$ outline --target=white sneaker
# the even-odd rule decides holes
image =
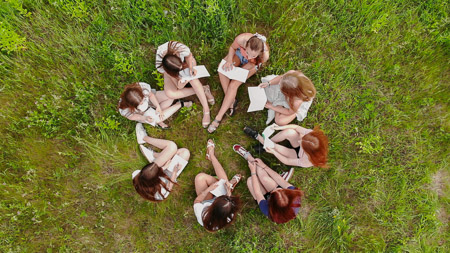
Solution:
[[[154,152],[153,150],[142,145],[139,145],[140,150],[141,152],[147,160],[151,163],[153,163],[155,159],[154,154],[153,156]]]
[[[146,130],[142,124],[143,123],[137,123],[136,126],[136,135],[138,144],[142,144],[147,143],[144,141],[144,137],[147,136]]]

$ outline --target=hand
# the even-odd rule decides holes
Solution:
[[[269,86],[269,83],[267,82],[263,82],[265,83],[261,83],[257,86],[260,88],[265,88]]]
[[[216,182],[208,187],[208,192],[212,191],[218,187],[219,185],[219,181]]]
[[[269,109],[273,108],[273,106],[271,102],[266,102],[265,107],[265,108]]]
[[[256,171],[256,164],[254,162],[248,161],[248,164],[249,168],[252,173]]]
[[[150,123],[154,122],[153,118],[149,116],[144,116],[144,120],[146,123]]]
[[[156,109],[156,110],[159,115],[160,120],[163,121],[164,121],[164,114],[160,106],[159,105]]]
[[[234,66],[234,65],[235,64],[230,61],[226,61],[226,63],[222,66],[223,70],[228,71],[232,70]]]
[[[256,164],[260,166],[260,167],[264,167],[265,166],[264,162],[259,158],[256,158],[255,160]]]
[[[190,69],[190,75],[192,76],[196,76],[197,72],[198,71],[194,68]]]
[[[267,147],[265,150],[267,150],[265,151],[271,154],[274,154],[276,152],[275,149]]]
[[[179,169],[179,165],[181,164],[177,164],[174,168],[172,174],[172,178],[170,179],[174,182],[177,182],[176,177],[177,179],[177,174]]]

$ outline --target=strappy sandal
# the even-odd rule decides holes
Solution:
[[[206,121],[202,121],[202,124],[203,128],[207,128],[210,124],[211,122],[210,117],[207,118],[210,120]],[[210,115],[210,112],[205,112],[203,113],[205,117],[205,115]]]
[[[210,90],[210,89],[209,85],[202,86],[204,87],[205,96],[207,97],[207,101],[210,105],[214,105],[215,104],[215,100]],[[208,98],[209,97],[211,98]]]
[[[233,176],[233,177],[230,181],[230,182],[234,180],[236,181],[234,183],[230,185],[230,191],[232,192],[235,188],[238,183],[239,183],[242,178],[241,174],[237,174]]]
[[[210,160],[210,156],[208,152],[208,148],[211,147],[215,148],[215,144],[213,140],[212,139],[208,139],[207,144],[206,153],[206,157],[209,161]]]
[[[210,123],[209,126],[207,130],[210,133],[212,133],[216,131],[221,122],[222,121],[218,120],[214,119],[212,123],[211,121],[211,125]],[[218,124],[219,125],[215,126],[213,124],[214,122]]]
[[[228,116],[230,116],[230,117],[234,115],[236,111],[238,102],[240,101],[236,98],[234,102],[233,103],[232,107],[228,109],[230,110],[229,111]]]

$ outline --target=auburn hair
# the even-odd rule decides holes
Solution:
[[[219,230],[228,226],[236,220],[237,213],[241,207],[241,201],[239,196],[231,196],[223,195],[216,198],[212,204],[204,210],[202,214],[202,218],[203,224],[206,229],[211,232],[215,232]]]
[[[319,126],[315,126],[313,131],[303,136],[301,143],[302,148],[308,155],[309,159],[313,165],[324,168],[328,168],[327,161],[328,151],[328,138],[320,128]]]
[[[258,57],[255,58],[253,63],[257,65],[260,65],[262,62],[261,53],[264,52],[265,44],[265,42],[264,42],[255,35],[248,39],[245,45],[247,49],[249,47],[250,49],[259,53]],[[269,50],[268,48],[267,50]]]
[[[174,41],[169,41],[168,46],[167,52],[163,55],[159,55],[162,59],[162,60],[159,66],[157,66],[158,68],[162,67],[166,73],[175,78],[179,78],[179,73],[183,68],[183,63],[181,59],[177,54],[179,54],[180,50],[181,43]]]
[[[294,110],[294,102],[295,98],[299,98],[303,101],[309,101],[316,96],[316,90],[313,84],[310,79],[309,79],[300,72],[298,71],[294,71],[289,73],[284,74],[280,82],[280,90],[285,96],[289,104],[290,108]]]
[[[170,178],[164,172],[161,167],[159,167],[156,163],[146,164],[142,169],[133,179],[133,184],[138,194],[143,198],[150,201],[155,202],[159,202],[165,199],[161,191],[163,188],[170,193],[166,184],[162,179],[163,178],[172,183],[177,184],[170,180]],[[155,198],[156,193],[160,195],[162,199]]]
[[[269,211],[269,215],[270,219],[278,224],[285,223],[295,218],[298,212],[296,214],[295,208],[301,208],[301,199],[303,195],[302,191],[298,189],[282,189],[280,190],[271,192],[268,202]]]
[[[132,114],[139,105],[144,97],[143,91],[141,86],[140,86],[138,82],[135,83],[133,83],[126,86],[124,92],[121,94],[120,99],[118,106],[118,109],[129,109]]]

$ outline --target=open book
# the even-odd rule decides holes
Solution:
[[[248,76],[249,71],[245,69],[238,67],[233,67],[232,70],[227,71],[223,70],[222,66],[226,63],[226,61],[222,59],[221,63],[219,64],[218,71],[220,73],[231,79],[239,81],[245,83],[246,80]]]
[[[218,185],[214,190],[210,191],[210,193],[217,197],[220,196],[225,195],[227,194],[227,190],[225,185],[226,181],[227,180],[221,179],[217,182],[218,184]]]
[[[184,69],[179,72],[179,76],[180,76],[183,83],[186,82],[188,82],[192,80],[204,77],[209,77],[210,75],[209,73],[204,65],[193,66],[193,68],[198,71],[197,72],[195,76],[191,76],[189,68]]]
[[[256,87],[248,87],[248,91],[250,102],[249,108],[248,108],[247,112],[251,112],[263,110],[267,101],[267,97],[264,88]]]
[[[188,162],[178,155],[175,155],[172,159],[167,169],[169,171],[172,173],[174,171],[175,165],[176,167],[179,163],[179,167],[177,173],[177,178],[181,173],[183,169],[184,169]]]
[[[272,140],[271,142],[270,136],[276,131],[272,128],[279,126],[274,123],[274,124],[271,125],[265,128],[265,129],[261,134],[264,139],[264,149],[269,148],[274,148],[275,146],[275,144]]]

